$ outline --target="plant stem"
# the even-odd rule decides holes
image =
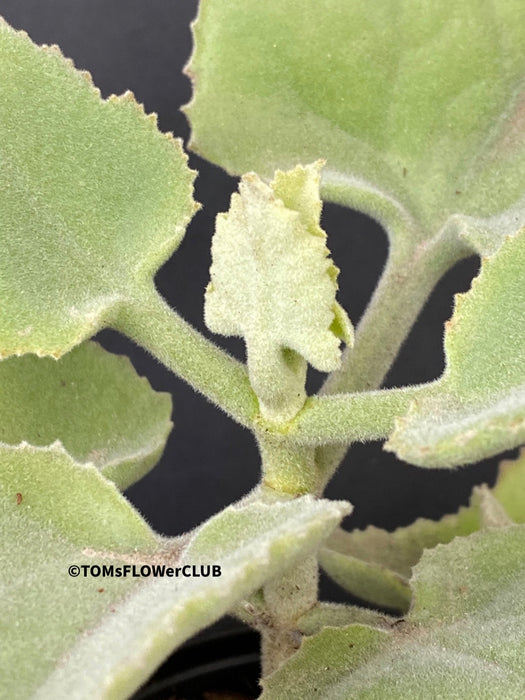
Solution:
[[[436,382],[387,390],[327,396],[313,396],[308,398],[303,408],[289,425],[286,433],[289,438],[300,445],[318,446],[333,443],[345,444],[351,441],[364,441],[385,438],[392,432],[395,418],[405,413],[412,401],[419,396],[427,394]]]
[[[296,496],[310,493],[318,496],[321,483],[315,459],[315,447],[294,443],[286,436],[264,431],[258,431],[256,435],[261,456],[263,477],[261,483],[279,493]]]
[[[150,293],[130,302],[123,306],[112,326],[150,352],[166,366],[230,415],[236,421],[245,426],[251,426],[255,417],[258,413],[258,401],[250,385],[245,366],[208,340],[181,318],[152,288]]]
[[[297,629],[297,620],[317,604],[318,586],[318,564],[316,556],[311,556],[294,566],[284,575],[270,581],[263,587],[263,609],[258,618],[265,622],[260,626],[263,676],[273,672],[284,661],[297,650],[302,636]],[[320,486],[319,474],[315,460],[315,447],[293,444],[286,435],[280,435],[262,429],[257,431],[257,438],[261,454],[263,478],[259,489],[260,497],[265,500],[286,500],[306,493],[319,494]]]
[[[443,234],[414,248],[402,245],[398,246],[392,245],[386,267],[369,305],[357,329],[354,347],[345,351],[341,368],[329,375],[319,394],[336,394],[348,392],[364,392],[379,388],[413,325],[430,294],[441,277],[456,262],[472,252]],[[349,444],[320,446],[317,451],[317,462],[327,483],[346,454]]]
[[[346,349],[340,369],[330,374],[319,393],[328,394],[368,391],[379,387],[430,294],[441,277],[451,266],[465,255],[465,251],[456,247],[431,242],[412,251],[402,247],[393,247],[383,273],[365,313],[357,328],[354,347]]]
[[[297,628],[297,621],[317,604],[318,590],[318,568],[317,557],[311,555],[283,576],[271,581],[264,586],[263,592],[269,623],[266,628],[262,630],[261,647],[262,661],[262,676],[265,677],[274,671],[296,651],[299,646],[302,637]]]

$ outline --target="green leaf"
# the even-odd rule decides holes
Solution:
[[[230,507],[199,528],[183,552],[181,538],[165,540],[156,536],[114,486],[92,465],[76,464],[58,443],[50,447],[0,446],[0,533],[3,563],[0,578],[3,594],[0,604],[0,673],[3,693],[14,700],[30,697],[54,699],[60,697],[93,698],[125,698],[138,688],[173,649],[194,633],[222,616],[236,603],[316,549],[348,510],[346,504],[303,498],[280,504],[248,503]],[[142,567],[200,565],[220,565],[221,576],[184,577],[137,577]],[[70,565],[100,567],[100,575],[86,576],[81,568],[79,577],[67,575]],[[131,567],[126,575],[102,576],[102,566]]]
[[[352,342],[351,326],[344,312],[335,300],[338,271],[329,258],[325,234],[320,227],[321,204],[318,191],[321,162],[305,167],[299,166],[289,172],[278,172],[269,187],[252,173],[242,177],[238,194],[233,194],[229,212],[218,216],[212,247],[211,280],[206,292],[205,321],[209,328],[218,334],[243,336],[246,342],[250,380],[262,404],[263,414],[268,418],[285,421],[297,413],[305,401],[304,385],[307,361],[321,371],[331,371],[340,365],[340,340]]]
[[[437,521],[420,518],[407,526],[398,528],[392,532],[374,526],[348,532],[339,527],[332,533],[319,553],[319,560],[322,567],[336,582],[355,596],[373,605],[407,612],[412,596],[409,582],[413,568],[419,561],[425,550],[447,543],[459,536],[466,536],[480,529],[505,524],[525,522],[525,450],[518,460],[503,462],[495,485],[491,491],[486,486],[474,487],[469,507],[461,507],[457,513],[446,515]]]
[[[483,260],[481,271],[467,294],[457,295],[453,317],[446,325],[445,342],[446,368],[442,378],[415,399],[405,417],[397,421],[396,427],[385,447],[407,461],[421,466],[448,467],[475,461],[519,445],[525,441],[525,287],[525,228],[507,239],[495,255]]]
[[[298,653],[264,682],[263,700],[298,699],[315,696],[334,700],[347,697],[386,698],[444,697],[449,698],[522,698],[525,685],[525,602],[522,594],[525,571],[525,526],[515,526],[479,532],[426,552],[416,568],[414,578],[415,604],[404,622],[393,624],[390,632],[362,625],[352,625],[346,628],[326,628],[314,636],[305,639]]]
[[[419,560],[424,550],[450,541],[456,536],[469,534],[481,528],[481,517],[477,498],[470,506],[461,508],[457,514],[446,515],[438,521],[420,518],[408,526],[399,528],[392,532],[373,526],[367,527],[364,531],[358,530],[347,532],[340,528],[332,534],[319,554],[320,564],[329,576],[353,595],[375,606],[406,612],[413,597],[409,582],[413,567]]]
[[[305,635],[311,636],[317,633],[327,626],[334,627],[345,627],[351,624],[360,624],[389,629],[391,625],[397,619],[387,615],[368,609],[359,606],[322,602],[318,602],[317,605],[310,610],[297,621],[297,627],[300,632]]]
[[[154,294],[152,276],[178,246],[196,206],[192,199],[193,172],[189,170],[179,141],[157,131],[155,115],[147,116],[130,93],[103,101],[86,73],[77,72],[56,47],[37,48],[24,33],[14,31],[3,20],[0,24],[0,63],[3,77],[0,86],[0,243],[2,250],[0,265],[0,356],[29,353],[58,357],[112,321],[120,311],[136,301]]]
[[[338,552],[330,547],[320,549],[319,562],[323,569],[334,581],[347,590],[353,595],[379,608],[386,608],[392,611],[406,612],[410,605],[412,594],[409,584],[402,576],[379,564],[367,562],[362,559]]]
[[[48,447],[36,447],[23,443],[17,446],[0,445],[0,482],[2,505],[2,525],[9,528],[16,526],[19,536],[26,530],[28,538],[38,535],[38,542],[42,539],[48,526],[53,532],[49,534],[57,548],[57,554],[63,540],[74,546],[88,545],[98,548],[112,548],[121,552],[132,552],[139,548],[150,552],[158,546],[157,538],[142,518],[135,512],[113,484],[102,477],[93,464],[77,465],[58,442]],[[22,564],[28,566],[31,558],[29,545],[24,536],[1,538],[6,555],[13,550],[13,557],[7,556],[14,571]],[[14,553],[19,547],[27,550],[22,559]],[[35,532],[35,526],[42,526],[42,532]]]
[[[508,516],[516,523],[525,524],[525,447],[520,452],[518,459],[514,460],[505,460],[500,465],[500,474],[497,482],[493,490],[494,495],[503,506]]]
[[[523,112],[525,64],[525,28],[520,0],[494,4],[490,0],[423,4],[414,0],[342,3],[338,0],[311,3],[247,0],[242,9],[227,0],[209,0],[201,5],[194,31],[196,47],[188,71],[194,82],[194,97],[187,109],[193,130],[191,148],[237,175],[251,168],[268,177],[274,170],[321,158],[328,160],[323,179],[323,196],[378,217],[392,235],[416,242],[434,237],[440,230],[455,237],[469,233],[472,245],[486,250],[500,237],[515,230],[525,211],[525,148]]]
[[[76,462],[91,462],[107,477],[114,481],[120,489],[124,489],[139,479],[155,465],[161,455],[171,428],[171,398],[169,394],[154,392],[146,379],[138,377],[127,357],[112,355],[94,342],[88,342],[80,345],[57,361],[51,358],[38,358],[33,355],[14,357],[0,362],[0,442],[16,445],[24,441],[35,446],[45,446],[59,440]]]
[[[281,573],[316,548],[346,512],[346,505],[306,498],[287,503],[269,506],[257,503],[245,506],[231,506],[199,528],[177,565],[220,564],[222,575],[216,578],[156,579],[142,585],[134,596],[122,601],[121,606],[89,635],[82,637],[71,651],[66,664],[58,667],[42,688],[43,697],[56,698],[60,691],[77,689],[81,681],[84,698],[99,697],[100,689],[104,688],[103,698],[125,698],[136,689],[159,663],[176,647],[197,631],[227,613],[236,602],[248,596],[267,580]]]
[[[468,535],[481,527],[481,518],[478,499],[473,498],[469,507],[461,507],[457,513],[445,515],[438,521],[423,518],[419,518],[407,526],[398,528],[392,532],[370,525],[364,530],[356,530],[349,532],[339,529],[329,538],[327,545],[336,551],[372,563],[377,563],[387,567],[407,579],[411,576],[412,568],[419,560],[424,550],[435,546],[440,543],[447,543],[457,536]]]

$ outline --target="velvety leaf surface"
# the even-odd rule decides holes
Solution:
[[[389,630],[392,623],[396,621],[396,618],[363,607],[351,605],[323,602],[318,602],[317,605],[310,610],[297,621],[297,627],[302,634],[310,636],[316,634],[326,626],[335,627],[345,627],[351,624],[361,624],[370,626],[383,628]]]
[[[30,698],[58,662],[62,662],[74,641],[111,612],[114,603],[128,594],[136,586],[138,578],[72,578],[67,574],[70,565],[116,564],[120,557],[133,562],[139,549],[146,558],[161,548],[156,536],[120,494],[115,485],[103,478],[95,467],[76,465],[59,444],[45,448],[4,446],[0,447],[0,533],[2,570],[0,576],[2,595],[0,605],[0,671],[3,698]],[[86,553],[87,547],[108,552],[108,557],[91,557]],[[67,697],[65,693],[56,693],[54,697]]]
[[[522,448],[518,459],[514,460],[505,460],[500,465],[500,474],[497,482],[494,488],[493,493],[504,508],[509,517],[516,523],[525,524],[525,448]]]
[[[205,307],[205,322],[213,332],[244,337],[246,343],[250,380],[263,405],[263,411],[267,417],[284,420],[296,414],[304,402],[305,360],[321,371],[333,370],[340,365],[340,341],[352,342],[352,329],[345,313],[335,300],[338,271],[330,259],[324,231],[320,227],[321,202],[319,198],[320,162],[306,167],[299,166],[288,172],[278,172],[269,187],[253,173],[242,176],[238,194],[233,194],[229,212],[218,216],[212,247],[211,280],[206,292]]]
[[[525,228],[507,239],[495,255],[483,260],[481,271],[467,294],[457,295],[454,314],[446,326],[445,340],[446,368],[441,379],[429,387],[427,394],[415,399],[405,418],[399,419],[395,430],[385,447],[407,461],[421,466],[448,467],[475,461],[519,445],[525,441],[525,297]]]
[[[230,507],[200,527],[183,553],[180,539],[164,540],[157,537],[113,485],[92,465],[77,465],[58,443],[48,448],[3,445],[0,450],[0,529],[3,562],[0,583],[3,593],[0,605],[0,673],[6,698],[127,698],[178,644],[223,615],[237,602],[317,548],[348,510],[347,504],[303,498],[272,505],[253,503]],[[136,566],[139,574],[142,566],[165,565],[174,566],[218,564],[223,575],[189,578],[182,576],[137,578],[132,569],[124,577],[68,576],[68,566]]]
[[[525,163],[524,116],[525,40],[525,10],[520,0],[494,3],[489,0],[425,4],[412,0],[371,2],[330,0],[313,3],[248,0],[241,9],[227,0],[204,0],[194,30],[196,48],[188,69],[195,88],[193,101],[187,109],[193,130],[191,148],[236,174],[253,169],[269,178],[274,170],[325,157],[323,196],[375,215],[394,235],[415,240],[432,237],[445,226],[455,235],[467,232],[478,249],[489,249],[495,236],[514,231],[524,215]]]
[[[495,487],[490,492],[487,487],[475,487],[469,507],[461,507],[457,513],[446,515],[438,521],[420,518],[408,526],[398,528],[392,532],[374,526],[348,532],[339,528],[332,533],[319,553],[320,565],[337,583],[357,597],[374,605],[406,612],[412,599],[412,594],[409,582],[413,569],[425,550],[450,541],[459,536],[465,536],[485,527],[493,527],[498,518],[519,523],[525,522],[525,451],[517,460],[502,462]]]
[[[404,613],[408,610],[412,596],[408,581],[395,572],[380,564],[367,562],[361,558],[342,553],[331,547],[321,548],[319,555],[319,562],[325,572],[338,584],[353,595],[362,600],[381,609],[387,609]]]
[[[77,72],[56,48],[37,48],[24,33],[13,31],[3,20],[0,24],[0,64],[3,68],[0,89],[0,244],[3,252],[0,262],[0,356],[30,352],[57,357],[107,324],[129,300],[152,294],[152,275],[178,246],[195,208],[191,193],[193,176],[179,142],[157,130],[155,116],[147,117],[130,93],[103,101],[86,73]]]
[[[71,456],[78,462],[91,462],[107,477],[114,481],[120,489],[124,489],[140,478],[155,465],[160,457],[172,425],[170,420],[171,398],[168,394],[154,392],[146,378],[139,378],[127,357],[112,355],[94,342],[87,342],[80,345],[58,360],[30,355],[10,358],[0,362],[0,442],[12,445],[25,441],[36,446],[45,446],[59,440]]]
[[[479,532],[426,552],[414,572],[415,603],[404,622],[393,624],[390,632],[363,625],[352,625],[346,628],[326,628],[314,636],[305,639],[298,653],[264,682],[263,700],[301,699],[314,696],[334,700],[351,697],[368,698],[399,698],[440,697],[469,699],[502,697],[519,700],[525,688],[525,602],[523,596],[523,582],[525,575],[525,526],[516,526]]]
[[[480,507],[476,504],[468,508],[461,508],[457,514],[444,516],[439,522],[420,518],[410,525],[391,532],[372,526],[363,531],[357,530],[349,532],[339,529],[333,533],[320,553],[320,563],[325,571],[340,585],[356,596],[374,605],[406,612],[411,602],[412,594],[409,584],[412,568],[419,560],[424,550],[449,541],[459,535],[466,535],[479,529],[481,524]]]

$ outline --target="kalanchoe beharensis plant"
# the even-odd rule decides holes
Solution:
[[[338,524],[352,506],[321,497],[351,441],[380,439],[404,461],[423,467],[453,468],[521,445],[525,439],[525,24],[521,2],[400,2],[299,3],[205,0],[194,28],[195,50],[189,68],[195,92],[187,113],[193,129],[191,148],[242,177],[228,213],[218,216],[204,309],[206,324],[214,333],[244,338],[247,364],[235,360],[188,325],[156,292],[152,276],[176,249],[196,208],[192,195],[193,176],[179,142],[163,134],[130,95],[102,100],[87,75],[76,71],[56,48],[36,47],[26,35],[0,24],[0,465],[2,565],[0,672],[5,698],[127,698],[180,643],[228,612],[261,631],[264,700],[311,698],[524,697],[525,684],[525,453],[502,464],[495,486],[475,488],[469,505],[437,522],[421,519],[392,533],[375,527],[346,533]],[[261,483],[251,494],[177,539],[158,536],[120,493],[156,464],[171,428],[169,396],[154,392],[125,359],[111,354],[89,339],[101,328],[112,327],[134,340],[254,434],[261,454]],[[386,227],[391,245],[386,268],[357,332],[336,300],[337,277],[320,224],[321,197],[367,212]],[[446,369],[438,381],[384,391],[378,388],[432,288],[455,262],[473,253],[481,255],[481,269],[469,292],[458,297],[445,333]],[[172,567],[174,575],[106,578],[75,577],[71,567]],[[319,567],[368,607],[318,602]],[[319,395],[307,397],[304,386],[308,364],[329,375]],[[175,574],[182,566],[220,565],[221,576],[186,577]]]

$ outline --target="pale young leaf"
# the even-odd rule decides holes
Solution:
[[[507,239],[496,254],[483,260],[480,274],[473,282],[471,290],[464,295],[457,295],[454,314],[446,325],[445,342],[446,368],[442,377],[414,400],[405,417],[398,420],[394,431],[385,447],[406,461],[422,466],[449,467],[476,461],[521,444],[525,441],[525,294],[525,228]]]
[[[78,346],[58,360],[27,355],[7,359],[0,362],[0,442],[12,445],[25,441],[33,446],[45,446],[59,440],[71,456],[78,462],[91,462],[108,478],[115,482],[120,489],[124,489],[139,479],[156,464],[161,455],[171,428],[171,396],[153,391],[147,379],[138,377],[127,357],[111,355],[96,343],[89,341]]]
[[[519,700],[525,687],[525,602],[523,596],[525,549],[525,526],[515,526],[478,532],[426,552],[415,569],[412,583],[415,593],[414,604],[404,621],[394,621],[389,630],[356,623],[345,628],[327,627],[317,634],[306,638],[296,655],[263,682],[262,700],[301,700],[315,696],[328,700],[355,697],[381,700],[386,697],[396,699],[431,697],[473,699],[502,697]]]
[[[2,542],[0,621],[0,673],[4,697],[20,700],[30,697],[47,700],[65,697],[114,699],[127,699],[180,643],[230,610],[238,602],[318,548],[348,510],[348,504],[317,500],[309,497],[268,505],[257,502],[231,506],[201,526],[190,539],[157,537],[116,488],[92,465],[76,464],[59,443],[46,447],[0,445],[0,538]],[[141,567],[173,567],[173,576],[140,578]],[[199,565],[205,566],[203,576],[187,577],[181,574],[181,567]],[[95,567],[94,575],[69,576],[68,566]],[[102,576],[102,567],[115,566],[115,576]],[[220,566],[221,575],[214,576],[208,566]]]
[[[227,0],[203,1],[194,28],[195,49],[187,71],[194,83],[194,97],[187,110],[192,126],[191,148],[236,175],[252,168],[268,178],[275,169],[325,158],[322,196],[369,213],[383,223],[394,240],[416,252],[419,242],[440,238],[461,255],[466,235],[470,245],[486,253],[495,248],[503,236],[517,229],[525,214],[525,90],[525,15],[522,0],[425,3],[414,0],[386,2],[326,0],[321,3],[284,3],[279,0],[246,0],[242,9]]]
[[[193,172],[189,170],[180,142],[157,131],[155,115],[147,116],[130,93],[103,101],[87,73],[78,72],[56,47],[36,47],[24,32],[16,32],[2,20],[0,24],[0,63],[3,71],[0,86],[0,256],[0,357],[28,353],[58,357],[111,322],[132,303],[155,295],[152,276],[178,246],[196,207],[192,197]]]
[[[331,371],[340,365],[340,340],[352,343],[352,329],[346,315],[335,300],[337,271],[329,257],[325,234],[319,226],[321,207],[318,188],[321,162],[308,166],[299,166],[288,172],[278,172],[270,186],[264,183],[253,173],[242,176],[238,194],[233,194],[229,212],[218,216],[212,247],[211,280],[206,291],[205,322],[211,330],[218,333],[243,337],[246,344],[250,379],[262,405],[263,416],[275,420],[287,420],[294,416],[304,403],[305,360],[321,371]]]

